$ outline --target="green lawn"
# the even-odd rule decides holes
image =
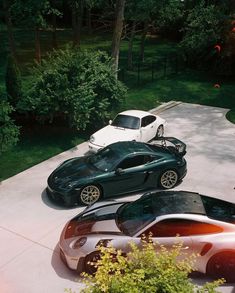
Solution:
[[[155,38],[148,39],[146,43],[145,57],[145,61],[151,68],[141,70],[139,78],[137,73],[139,40],[137,37],[134,46],[134,54],[135,64],[134,71],[127,71],[126,64],[128,45],[127,41],[123,40],[120,55],[120,67],[123,69],[120,72],[120,77],[129,88],[127,98],[120,109],[139,109],[148,110],[157,106],[161,103],[173,100],[221,107],[231,109],[235,109],[235,84],[230,81],[225,81],[221,78],[211,76],[205,73],[189,70],[179,66],[177,75],[174,68],[174,60],[169,63],[165,69],[163,63],[165,56],[174,56],[178,49],[176,44],[168,41]],[[66,129],[47,127],[39,127],[36,129],[25,132],[21,135],[20,141],[16,147],[0,156],[1,165],[0,172],[0,180],[3,180],[18,173],[71,147],[87,139],[92,130],[82,133]],[[33,32],[19,30],[15,32],[19,61],[25,88],[28,87],[27,77],[29,76],[30,69],[34,63],[34,37]],[[111,38],[110,33],[101,35],[83,36],[82,41],[82,48],[90,48],[110,50]],[[0,88],[4,88],[4,81],[6,54],[6,36],[3,32],[2,37],[3,42],[0,43],[0,63],[4,66],[0,66]],[[71,39],[71,30],[66,29],[58,31],[58,38],[59,48],[63,48]],[[42,31],[41,36],[43,57],[51,48],[51,33]],[[235,124],[235,110],[228,112],[227,118]],[[152,76],[151,66],[152,62],[154,65],[154,72]],[[221,88],[215,88],[214,83],[219,83]]]
[[[68,149],[82,142],[88,138],[88,137],[80,134],[75,131],[70,130],[61,128],[43,127],[39,127],[37,128],[31,129],[26,132],[21,135],[20,142],[13,148],[9,151],[3,153],[0,157],[1,162],[0,175],[0,181],[12,176],[47,159]]]

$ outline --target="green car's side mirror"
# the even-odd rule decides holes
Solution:
[[[122,175],[120,174],[124,173],[124,170],[121,168],[117,168],[115,171],[116,176],[117,175]]]

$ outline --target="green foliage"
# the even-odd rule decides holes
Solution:
[[[101,122],[108,117],[109,112],[113,110],[122,100],[126,92],[126,88],[120,82],[116,80],[113,72],[110,59],[105,53],[99,52],[95,52],[81,51],[77,49],[67,48],[68,49],[56,51],[33,70],[34,78],[31,91],[18,106],[23,111],[33,111],[40,119],[45,120],[50,118],[52,120],[56,115],[61,114],[69,119],[70,125],[80,129],[85,129],[91,123],[97,123]]]
[[[7,59],[6,75],[5,76],[6,90],[8,95],[8,99],[10,103],[14,108],[20,99],[22,97],[22,93],[21,76],[19,69],[15,60],[13,56],[11,55],[9,55]]]
[[[19,129],[20,128],[15,125],[10,117],[10,115],[13,110],[13,109],[9,104],[3,94],[0,94],[0,153],[1,153],[9,149],[14,145],[17,143],[19,134]]]
[[[94,265],[98,268],[94,276],[84,274],[85,278],[86,288],[81,291],[84,293],[99,293],[104,292],[121,293],[119,292],[128,293],[150,293],[154,292],[165,293],[191,293],[196,292],[201,293],[206,292],[215,293],[218,286],[223,283],[223,280],[219,280],[212,283],[208,283],[200,288],[191,282],[188,275],[192,271],[196,256],[192,255],[188,256],[183,250],[183,244],[178,242],[173,245],[171,250],[167,250],[165,247],[151,241],[147,241],[143,239],[141,250],[135,243],[130,243],[130,251],[125,257],[121,251],[111,247],[100,247],[101,259]]]
[[[223,14],[216,6],[212,5],[207,6],[203,0],[199,4],[194,7],[190,12],[187,19],[184,31],[185,35],[181,43],[181,46],[186,54],[189,62],[193,62],[198,61],[202,63],[209,58],[211,54],[216,53],[214,47],[220,38],[223,28],[223,24],[224,18]]]
[[[182,1],[168,0],[163,2],[165,3],[159,8],[156,21],[157,26],[160,30],[165,32],[168,33],[172,33],[176,35],[180,33],[178,32],[182,29],[185,17],[185,10],[183,5],[184,5]]]
[[[53,13],[55,14],[56,9],[52,9],[50,6],[50,2],[47,0],[15,0],[11,8],[12,14],[12,16],[14,20],[17,24],[29,27],[31,26],[36,27],[46,27],[46,19],[45,17],[49,14]]]

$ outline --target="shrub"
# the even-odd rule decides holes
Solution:
[[[84,274],[85,278],[86,288],[81,291],[84,293],[96,293],[107,292],[118,293],[122,292],[127,293],[150,293],[154,292],[165,293],[188,293],[217,292],[216,287],[223,283],[223,279],[211,283],[207,283],[201,288],[194,284],[188,276],[192,271],[196,256],[194,255],[188,256],[182,252],[182,243],[177,243],[173,245],[171,250],[167,250],[164,246],[160,246],[159,244],[147,241],[144,238],[141,250],[135,243],[130,243],[130,251],[125,257],[121,251],[111,247],[100,247],[101,259],[94,265],[98,268],[94,276]],[[157,252],[156,251],[156,246],[159,246]]]
[[[69,120],[70,124],[78,129],[85,129],[89,123],[99,123],[108,117],[109,112],[113,110],[122,100],[126,92],[126,88],[116,79],[111,67],[111,60],[104,52],[90,52],[68,47],[67,49],[56,51],[52,54],[38,66],[34,68],[33,73],[34,78],[31,90],[19,105],[21,110],[34,112],[40,119],[45,120],[52,119],[57,115],[61,115]]]
[[[10,115],[13,110],[12,106],[10,106],[6,99],[3,98],[3,95],[1,95],[0,100],[0,153],[7,150],[17,143],[19,135],[19,127],[16,126],[10,117]]]

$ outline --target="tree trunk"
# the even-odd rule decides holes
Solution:
[[[119,60],[119,55],[121,38],[123,27],[124,14],[125,0],[117,0],[116,3],[116,10],[115,15],[116,19],[115,24],[113,35],[112,44],[112,51],[111,55],[113,59],[113,66],[117,79],[117,75]]]
[[[83,1],[85,0],[80,0],[79,3],[79,9],[73,9],[72,7],[72,16],[73,34],[73,45],[79,47],[80,47],[81,37],[81,32],[83,17],[84,7],[84,5]]]
[[[140,47],[140,61],[143,62],[144,60],[144,53],[145,45],[146,37],[148,29],[149,22],[147,21],[145,21],[144,24],[144,28],[142,32]]]
[[[57,37],[56,29],[57,27],[56,16],[54,13],[52,16],[52,27],[53,25],[52,30],[52,45],[54,49],[57,49],[58,48]]]
[[[40,38],[40,31],[38,27],[36,27],[35,30],[35,58],[38,63],[41,63],[41,53]]]
[[[8,39],[10,51],[13,57],[17,60],[16,55],[16,50],[14,37],[13,33],[13,29],[12,24],[11,17],[9,9],[10,5],[8,0],[3,0],[3,7],[5,15],[5,19],[7,28],[8,35]]]
[[[134,20],[132,24],[131,31],[131,33],[128,45],[128,69],[131,70],[133,69],[133,45],[135,33],[136,27],[136,20]]]
[[[89,6],[87,9],[87,20],[88,34],[91,35],[92,33],[92,29],[91,14],[91,9]]]

